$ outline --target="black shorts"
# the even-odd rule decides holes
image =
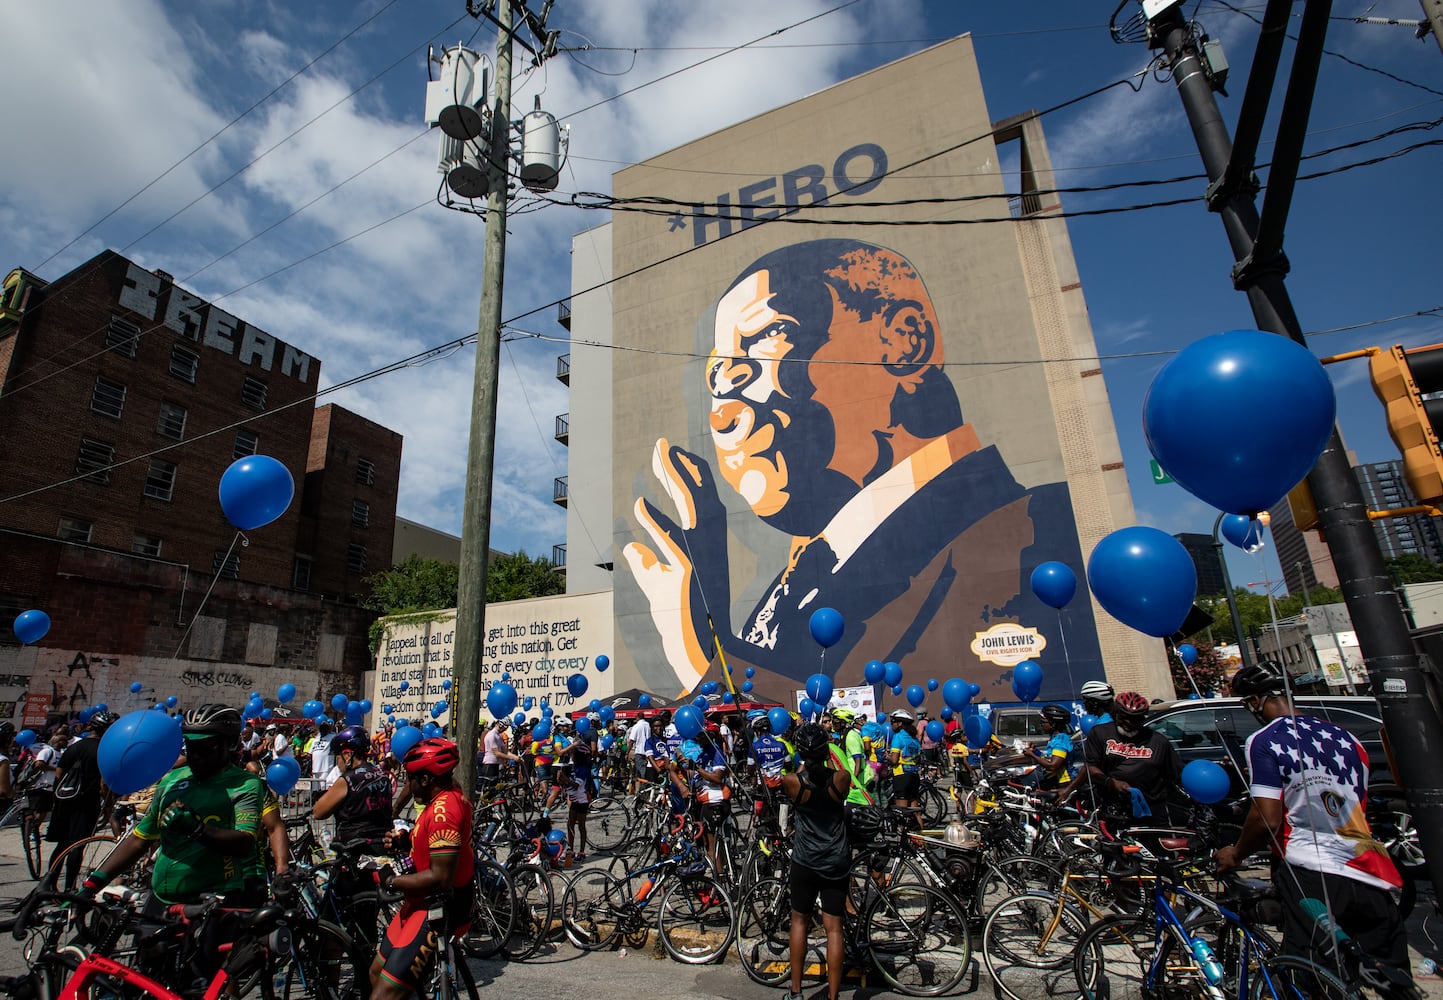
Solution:
[[[42,813],[48,813],[53,809],[55,801],[53,791],[49,789],[32,789],[26,792],[27,804],[32,811]]]
[[[499,772],[499,763],[486,763],[482,762],[480,770],[480,780],[485,785],[494,784],[497,780]]]
[[[378,952],[382,963],[381,976],[399,988],[421,995],[439,946],[439,931],[429,918],[429,911],[424,905],[405,915],[400,911],[393,917],[382,938]],[[470,885],[454,889],[446,905],[446,924],[459,938],[469,927],[475,891]]]
[[[579,803],[577,802],[570,802],[568,812],[568,817],[570,821],[584,822],[590,807],[590,802]]]
[[[712,803],[703,802],[694,799],[692,813],[693,817],[700,822],[705,830],[712,833],[716,833],[720,831],[728,814],[730,802]]]
[[[893,775],[893,798],[903,800],[916,801],[920,792],[920,775],[916,772],[905,772]]]
[[[1407,937],[1402,930],[1402,921],[1391,893],[1343,875],[1319,872],[1286,863],[1274,862],[1272,881],[1284,909],[1282,952],[1320,962],[1326,958],[1319,946],[1326,940],[1315,919],[1304,909],[1301,901],[1305,898],[1326,901],[1336,923],[1367,955],[1405,971],[1409,970]]]
[[[791,866],[790,881],[791,909],[806,916],[813,915],[820,900],[820,911],[826,915],[840,916],[844,913],[847,895],[848,881],[845,875],[837,878],[828,878],[794,862]]]

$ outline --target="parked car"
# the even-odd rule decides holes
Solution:
[[[1293,701],[1299,709],[1331,721],[1354,734],[1368,755],[1370,774],[1368,812],[1375,837],[1387,844],[1396,861],[1416,869],[1423,861],[1405,794],[1397,784],[1383,740],[1382,724],[1376,699],[1366,697],[1298,695]],[[1238,698],[1183,700],[1154,708],[1147,724],[1168,738],[1185,762],[1205,760],[1231,764],[1235,793],[1245,793],[1246,758],[1244,752],[1247,738],[1261,727]]]
[[[1027,708],[1016,707],[994,709],[989,718],[993,733],[1001,742],[1013,747],[1019,741],[1026,746],[1041,746],[1050,739],[1038,708]]]

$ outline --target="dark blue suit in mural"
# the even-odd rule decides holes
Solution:
[[[983,685],[985,697],[1011,697],[1004,685],[1011,669],[981,660],[969,648],[976,634],[1004,621],[1039,630],[1047,640],[1045,697],[1070,695],[1081,680],[1103,674],[1090,606],[1081,595],[1065,616],[1068,659],[1062,656],[1057,614],[1035,600],[1026,581],[1037,563],[1058,559],[1081,571],[1081,554],[1065,482],[1026,490],[1017,483],[996,448],[982,445],[943,366],[943,345],[932,300],[915,268],[897,252],[852,240],[819,240],[778,249],[748,266],[717,301],[713,348],[704,370],[713,461],[662,440],[653,452],[653,468],[675,515],[642,498],[633,512],[650,541],[625,545],[623,555],[646,599],[667,661],[685,691],[719,672],[712,627],[733,670],[754,665],[761,690],[786,690],[818,669],[819,648],[809,635],[808,618],[820,606],[839,609],[848,625],[842,642],[827,652],[826,667],[840,685],[860,684],[866,660],[902,662],[908,683],[960,675]],[[748,513],[791,537],[789,554],[753,609],[733,608],[728,515],[718,495],[718,478],[747,502]]]

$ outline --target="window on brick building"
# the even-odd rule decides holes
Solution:
[[[98,375],[92,394],[91,409],[100,414],[116,418],[121,418],[127,390],[126,385]]]
[[[151,458],[144,489],[144,494],[149,497],[169,502],[172,498],[177,469],[176,464],[159,459]]]
[[[38,602],[33,596],[18,596],[6,594],[0,594],[0,646],[16,646],[20,644],[13,630],[13,621],[20,614],[25,611],[36,607]]]
[[[216,551],[213,556],[212,573],[221,578],[234,579],[238,578],[239,572],[239,555],[222,551]]]
[[[131,551],[136,554],[153,558],[161,555],[163,540],[158,536],[136,533],[133,537]]]
[[[170,374],[192,384],[196,383],[200,357],[199,353],[181,344],[173,344],[171,350],[169,369]]]
[[[242,389],[242,402],[250,408],[257,410],[265,409],[268,391],[267,383],[259,379],[247,376],[244,381]]]
[[[93,529],[93,523],[87,520],[66,516],[60,516],[57,535],[61,540],[69,542],[90,543]]]
[[[183,439],[188,412],[186,408],[178,404],[163,400],[160,404],[156,432],[162,436],[178,440]]]
[[[355,481],[360,484],[366,485],[370,485],[374,484],[375,470],[374,464],[370,460],[363,458],[358,458],[356,470]]]
[[[365,501],[357,499],[353,500],[352,519],[353,526],[366,527],[369,523],[369,504]]]
[[[236,434],[233,447],[233,458],[238,459],[255,455],[258,449],[258,436],[255,432],[245,429],[239,429]]]
[[[113,464],[115,451],[113,444],[85,437],[82,437],[75,465],[75,474],[84,476],[90,482],[105,484],[110,481],[109,467]]]
[[[137,324],[118,316],[112,316],[109,322],[104,346],[109,352],[131,359],[135,359],[138,340],[141,332]]]
[[[366,571],[367,554],[365,546],[356,543],[348,544],[346,568],[347,573],[355,575],[363,575]]]
[[[313,563],[313,559],[307,556],[297,555],[294,560],[293,571],[293,589],[300,591],[309,591]]]

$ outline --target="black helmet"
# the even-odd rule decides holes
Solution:
[[[359,726],[351,726],[343,729],[333,737],[329,747],[330,752],[334,757],[342,752],[349,750],[363,757],[369,756],[371,749],[371,740],[365,729]]]
[[[182,721],[182,734],[187,737],[216,736],[238,741],[242,727],[241,714],[235,709],[222,704],[211,703],[186,711]]]
[[[1231,693],[1238,697],[1279,694],[1285,690],[1285,680],[1277,664],[1271,661],[1264,662],[1240,668],[1233,677],[1231,683]]]
[[[1065,726],[1071,721],[1071,712],[1066,708],[1060,705],[1054,704],[1049,704],[1041,709],[1041,714],[1045,720],[1060,726]]]
[[[11,722],[0,722],[0,746],[6,745],[17,733],[16,727]]]
[[[815,723],[807,723],[798,728],[793,738],[793,743],[798,755],[805,759],[818,757],[830,744],[830,736],[823,727]]]
[[[88,727],[90,731],[98,735],[102,734],[113,724],[117,721],[118,716],[108,710],[98,711],[91,715]]]

